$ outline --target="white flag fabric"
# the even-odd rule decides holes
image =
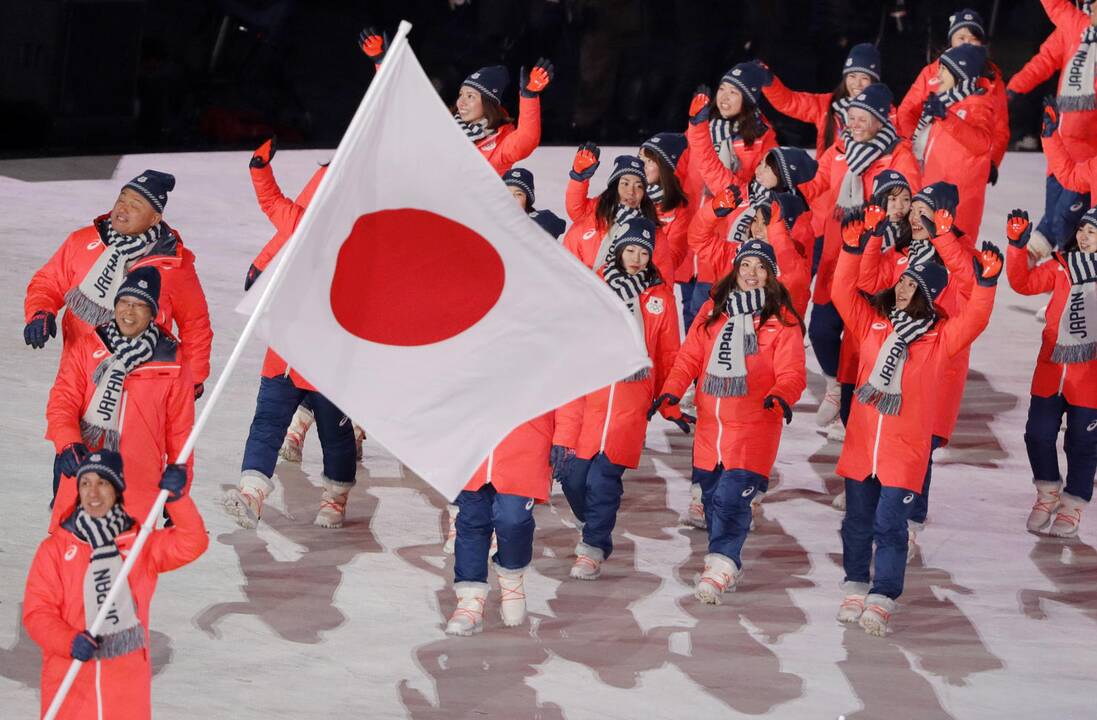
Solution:
[[[374,82],[381,85],[366,96],[293,239],[283,249],[285,267],[259,320],[260,332],[284,359],[398,458],[448,498],[454,498],[495,445],[521,423],[650,365],[641,330],[625,306],[603,283],[524,214],[498,176],[455,123],[405,41],[394,45]]]

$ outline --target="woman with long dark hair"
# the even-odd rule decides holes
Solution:
[[[693,479],[699,484],[709,538],[705,567],[693,594],[704,603],[719,604],[722,593],[733,589],[743,569],[741,551],[751,526],[751,510],[768,488],[769,474],[776,457],[784,421],[791,422],[793,407],[806,385],[802,318],[792,304],[790,293],[780,281],[775,249],[763,240],[748,240],[739,247],[732,269],[714,288],[711,299],[702,309],[649,413],[677,404],[689,386],[696,382],[697,429],[693,454]]]
[[[895,286],[868,299],[856,288],[861,260],[868,238],[863,217],[857,216],[843,223],[843,247],[834,276],[833,299],[848,332],[859,342],[857,387],[836,472],[845,479],[845,516],[842,527],[845,596],[837,617],[840,622],[858,622],[870,635],[885,635],[903,587],[908,547],[908,521],[914,501],[922,488],[930,451],[936,408],[936,383],[941,363],[968,347],[989,323],[997,281],[1002,269],[1002,254],[988,242],[972,261],[976,284],[970,299],[955,316],[945,317],[935,303],[948,281],[948,272],[933,260],[909,267]]]
[[[1049,261],[1034,267],[1025,250],[1033,231],[1026,212],[1014,210],[1007,219],[1008,256],[1007,270],[1010,286],[1019,293],[1029,295],[1051,292],[1040,349],[1034,369],[1025,438],[1037,496],[1027,521],[1028,531],[1060,537],[1077,536],[1083,508],[1091,501],[1097,465],[1097,444],[1093,430],[1097,421],[1097,344],[1093,340],[1097,327],[1097,206],[1085,212],[1072,241]],[[1059,469],[1057,442],[1064,415],[1067,419],[1063,446],[1067,464],[1065,487]]]

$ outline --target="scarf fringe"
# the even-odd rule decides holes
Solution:
[[[744,333],[744,355],[756,355],[759,349],[758,346],[757,333],[753,332]]]
[[[143,649],[145,645],[146,635],[144,627],[139,623],[134,626],[119,632],[102,636],[95,654],[97,659],[109,659],[125,655]]]
[[[97,326],[111,319],[114,315],[111,311],[98,304],[84,293],[77,284],[65,294],[65,302],[70,312],[74,313],[79,319],[93,326]]]
[[[112,450],[117,451],[120,444],[120,433],[115,430],[110,430],[90,423],[81,418],[80,425],[81,435],[84,443],[90,447],[101,447]]]
[[[882,414],[891,416],[898,415],[901,408],[901,394],[884,392],[874,387],[870,382],[866,382],[856,390],[856,397],[864,404],[873,406]]]
[[[1057,100],[1058,109],[1062,112],[1073,112],[1088,111],[1097,109],[1097,97],[1093,94],[1078,96],[1060,96]]]
[[[701,389],[704,393],[716,397],[742,397],[748,395],[747,376],[721,377],[710,374],[706,372],[703,378]]]
[[[1056,344],[1051,354],[1051,362],[1058,364],[1076,364],[1088,362],[1097,359],[1097,341],[1076,345],[1070,345]]]
[[[651,368],[644,368],[623,379],[621,382],[641,382],[647,380],[651,377]]]

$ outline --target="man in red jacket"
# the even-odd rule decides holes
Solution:
[[[159,311],[153,322],[170,331],[174,322],[178,327],[182,353],[193,374],[195,399],[201,395],[210,369],[209,358],[213,335],[205,296],[196,272],[194,254],[183,245],[180,235],[162,220],[169,193],[175,186],[175,177],[149,168],[124,186],[109,213],[96,217],[92,224],[72,232],[50,259],[31,277],[24,303],[26,344],[38,349],[56,334],[56,315],[63,307],[67,309],[62,319],[62,337],[66,350],[78,339],[113,317],[115,296],[128,274],[141,267],[155,267],[162,279]]]

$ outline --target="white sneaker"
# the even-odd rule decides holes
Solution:
[[[318,513],[314,521],[315,525],[326,528],[341,528],[344,524],[346,513],[346,506],[350,490],[353,484],[337,483],[322,476],[323,491]]]
[[[515,627],[523,624],[526,619],[526,596],[524,590],[524,575],[527,569],[509,570],[495,564],[495,571],[499,584],[501,598],[500,609],[503,624],[508,627]]]
[[[703,530],[707,528],[707,526],[702,499],[702,489],[700,483],[695,483],[691,485],[691,500],[686,513],[682,516],[681,521],[684,525]]]
[[[459,510],[459,506],[450,504],[447,509],[449,521],[447,535],[443,547],[444,554],[454,554],[456,535],[456,520]]]
[[[1061,482],[1037,481],[1035,482],[1037,497],[1028,517],[1026,525],[1029,532],[1039,533],[1046,531],[1059,507],[1061,500]]]
[[[1070,538],[1077,536],[1082,512],[1087,503],[1082,499],[1065,492],[1062,492],[1060,502],[1054,519],[1047,533],[1053,537]]]
[[[261,515],[262,506],[264,501],[273,490],[273,483],[269,478],[255,470],[243,471],[238,487],[227,490],[222,496],[222,504],[226,512],[241,528],[250,529],[256,528]]]
[[[826,437],[829,442],[844,443],[846,433],[846,429],[839,417],[833,420],[826,428]]]
[[[733,560],[721,554],[710,553],[705,556],[705,566],[702,574],[695,584],[694,597],[703,603],[717,605],[721,603],[722,593],[734,591],[737,582],[741,572]]]
[[[483,630],[483,624],[484,606],[488,591],[487,583],[464,582],[455,584],[455,589],[458,599],[458,605],[449,620],[445,629],[446,634],[464,636],[470,636]]]
[[[823,397],[820,402],[816,415],[816,422],[819,427],[826,427],[839,416],[841,395],[841,388],[836,378],[826,377],[826,389]]]
[[[914,558],[918,550],[918,547],[916,543],[917,536],[919,531],[910,520],[908,523],[908,539],[907,562],[910,563]]]
[[[859,625],[870,635],[881,637],[886,636],[891,617],[896,607],[896,601],[880,594],[869,594],[865,599],[863,611],[859,619]]]
[[[356,460],[360,462],[363,458],[363,444],[366,436],[364,430],[359,425],[355,424],[353,426],[354,437],[356,445]]]
[[[845,491],[843,490],[833,498],[831,505],[836,509],[844,512],[846,508],[846,500]]]
[[[842,586],[845,596],[840,606],[836,619],[842,623],[857,623],[860,619],[865,608],[865,601],[870,588],[868,583],[844,581]]]
[[[279,452],[280,456],[288,462],[301,462],[303,443],[309,429],[315,421],[314,415],[312,411],[302,406],[298,406],[286,434],[282,447]]]
[[[761,491],[756,491],[751,502],[751,523],[750,521],[749,531],[753,531],[757,521],[765,517],[761,506],[766,493]]]
[[[601,566],[605,558],[602,550],[580,542],[577,548],[577,557],[570,571],[570,578],[584,580],[595,580],[600,576]]]

